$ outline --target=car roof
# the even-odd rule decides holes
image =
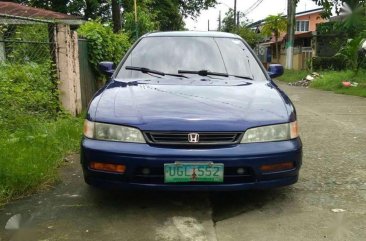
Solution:
[[[169,31],[167,32],[156,32],[145,34],[144,37],[212,37],[231,38],[240,38],[238,35],[230,33],[225,32],[211,31]]]

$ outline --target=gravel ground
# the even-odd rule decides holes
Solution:
[[[268,240],[366,240],[366,99],[362,98],[335,94],[311,89],[280,85],[287,92],[297,108],[304,148],[303,165],[299,182],[292,186],[272,190],[220,193],[202,193],[134,192],[125,193],[100,191],[90,188],[83,183],[77,154],[68,158],[68,164],[60,170],[62,180],[53,189],[10,203],[0,211],[0,241],[7,240],[128,240],[191,241]],[[11,226],[14,230],[5,230],[6,223]],[[13,222],[7,222],[11,217]]]

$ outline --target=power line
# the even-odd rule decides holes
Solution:
[[[242,13],[245,15],[249,15],[248,14],[256,9],[264,0],[259,0],[256,2],[246,10]]]

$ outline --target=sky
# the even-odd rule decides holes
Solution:
[[[275,15],[279,13],[287,14],[287,0],[237,0],[237,11],[245,11],[252,6],[257,2],[262,1],[260,5],[248,14],[247,17],[250,21],[255,21],[263,19],[269,15]],[[208,27],[208,19],[210,22],[210,30],[216,30],[218,27],[218,19],[220,9],[221,11],[221,15],[224,19],[225,14],[229,9],[229,7],[233,8],[234,0],[219,0],[217,1],[222,4],[217,4],[215,7],[201,12],[200,16],[195,20],[189,19],[185,19],[186,27],[190,30],[207,31]],[[298,3],[296,11],[299,12],[316,8],[320,8],[311,0],[300,0],[300,2]]]

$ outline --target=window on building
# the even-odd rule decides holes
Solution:
[[[300,21],[296,21],[296,31],[299,32],[308,32],[309,30],[309,21],[305,20],[298,20]]]

